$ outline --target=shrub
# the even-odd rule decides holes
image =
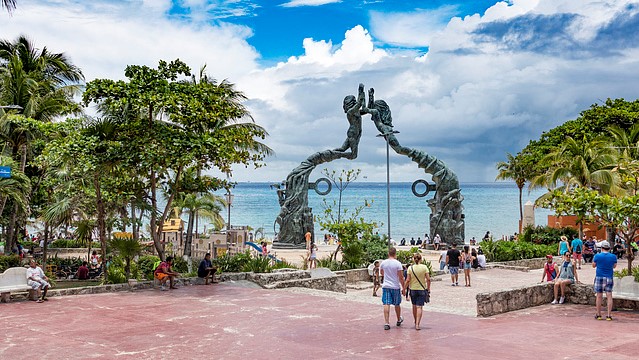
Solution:
[[[378,236],[373,236],[371,237],[363,237],[362,242],[362,246],[365,253],[363,259],[364,264],[367,265],[372,263],[377,260],[386,258],[388,254],[388,243],[386,239],[385,241],[386,235],[383,239]]]
[[[413,256],[416,253],[420,252],[418,248],[414,247],[409,250],[398,250],[396,256],[397,260],[401,263],[404,264],[408,264],[412,262]]]
[[[149,280],[153,280],[153,273],[154,269],[153,266],[156,262],[160,260],[160,258],[156,256],[152,255],[145,255],[147,256],[142,256],[138,258],[137,264],[138,272],[138,276],[144,279]]]
[[[270,263],[271,260],[267,257],[258,256],[252,258],[243,265],[242,271],[246,272],[263,273],[270,273],[272,270]]]
[[[250,252],[247,250],[246,252],[240,253],[233,255],[226,254],[218,258],[212,259],[212,264],[218,267],[218,272],[241,272],[244,266],[251,258]]]
[[[537,244],[552,245],[556,245],[559,241],[562,235],[566,236],[569,240],[574,238],[578,234],[577,230],[569,227],[559,228],[553,228],[546,226],[539,226],[535,227],[531,226],[526,226],[522,234],[519,239],[521,241]]]
[[[272,267],[273,270],[278,269],[283,269],[287,268],[294,269],[298,269],[298,266],[295,265],[286,261],[287,260],[282,260],[280,261],[275,263]]]
[[[3,272],[9,268],[13,267],[17,267],[21,266],[21,262],[19,256],[17,255],[0,255],[0,272]]]
[[[502,241],[484,240],[479,244],[482,248],[488,261],[507,261],[523,259],[542,258],[549,254],[554,254],[556,251],[556,244],[549,245],[537,244],[521,241],[514,242],[508,241]]]
[[[328,257],[322,258],[317,260],[317,267],[321,267],[330,269],[332,271],[337,271],[349,269],[346,265],[341,262],[336,261],[332,260],[330,256]]]
[[[108,271],[108,277],[107,282],[113,284],[126,283],[127,281],[125,273],[123,267],[117,267],[119,266],[110,265]]]

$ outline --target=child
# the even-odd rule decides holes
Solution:
[[[373,290],[373,296],[376,297],[378,296],[376,292],[380,287],[381,282],[380,275],[380,266],[379,261],[375,261],[374,263],[373,276],[373,281],[374,285]]]
[[[550,255],[546,255],[547,261],[544,265],[544,270],[542,274],[542,278],[540,282],[543,283],[544,281],[544,276],[548,282],[554,281],[556,277],[557,273],[557,266],[554,262],[553,260],[553,256],[549,254]]]

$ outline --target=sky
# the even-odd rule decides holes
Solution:
[[[234,166],[232,181],[280,181],[302,161],[315,152],[339,147],[346,137],[348,123],[342,108],[343,97],[357,92],[359,82],[375,90],[376,99],[386,100],[392,111],[394,128],[402,145],[422,150],[445,162],[457,174],[461,182],[493,182],[497,172],[494,164],[517,152],[543,132],[576,117],[593,104],[601,104],[608,98],[638,99],[639,67],[639,0],[513,0],[509,1],[323,0],[91,0],[17,0],[17,10],[11,15],[0,11],[0,38],[10,40],[26,34],[37,46],[64,53],[83,70],[87,81],[97,78],[124,79],[124,68],[131,63],[156,67],[159,60],[181,59],[197,71],[203,64],[211,78],[230,81],[250,99],[245,104],[256,122],[271,134],[264,142],[276,152],[261,168]],[[386,181],[386,145],[368,116],[364,117],[358,158],[320,165],[311,178],[320,177],[320,169],[362,169],[362,181]],[[391,181],[430,180],[430,176],[407,159],[390,152]]]

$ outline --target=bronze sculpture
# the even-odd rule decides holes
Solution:
[[[369,101],[365,107],[364,85],[360,83],[357,97],[349,95],[344,98],[343,108],[349,122],[347,138],[341,147],[331,150],[325,150],[311,155],[290,173],[282,184],[284,190],[278,185],[278,197],[281,209],[275,223],[279,225],[280,230],[273,244],[275,248],[305,248],[304,234],[310,231],[314,239],[314,230],[312,209],[308,207],[309,176],[317,165],[342,158],[352,160],[357,157],[359,141],[361,137],[361,115],[371,114],[371,119],[381,134],[387,134],[389,143],[395,152],[408,157],[427,173],[431,174],[436,186],[436,193],[434,198],[428,201],[428,205],[431,209],[430,222],[430,235],[432,239],[438,233],[445,243],[464,243],[464,217],[462,204],[463,199],[457,177],[442,161],[422,151],[401,146],[396,136],[392,132],[393,128],[390,108],[384,100],[374,100],[374,88],[369,89]]]

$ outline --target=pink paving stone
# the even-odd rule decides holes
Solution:
[[[21,302],[0,305],[1,328],[0,359],[46,358],[51,359],[192,359],[205,357],[212,359],[403,359],[411,358],[464,359],[639,359],[639,313],[618,311],[614,313],[615,320],[611,322],[593,320],[594,308],[579,305],[543,306],[483,319],[458,315],[430,312],[425,313],[421,332],[412,328],[412,315],[404,310],[405,323],[401,327],[383,331],[382,306],[352,301],[338,301],[324,297],[279,290],[265,290],[223,284],[212,286],[189,286],[165,293],[155,290],[108,294],[56,297],[45,303]]]

